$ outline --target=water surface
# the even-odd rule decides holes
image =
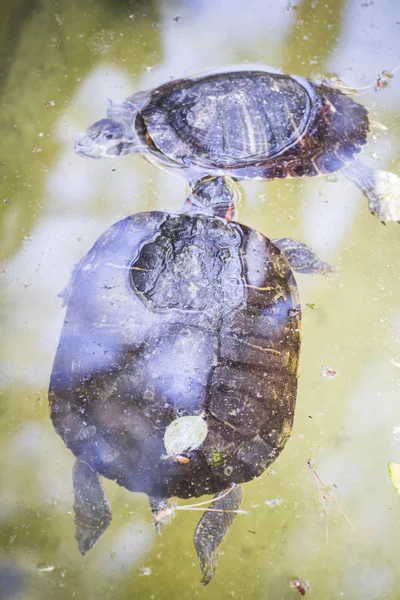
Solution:
[[[394,0],[367,3],[355,0],[248,2],[242,0],[153,2],[38,0],[5,0],[0,7],[1,142],[0,151],[1,203],[0,244],[2,255],[2,390],[0,436],[0,599],[156,599],[229,598],[285,600],[301,596],[288,585],[294,575],[311,581],[313,598],[394,599],[399,598],[400,501],[387,478],[387,462],[400,460],[400,273],[399,269],[400,231],[397,225],[382,226],[368,211],[365,200],[353,185],[341,177],[244,184],[239,220],[271,237],[298,237],[339,268],[336,277],[297,276],[303,307],[303,341],[296,417],[292,437],[278,460],[263,477],[244,486],[244,507],[251,514],[237,518],[222,548],[216,578],[203,589],[192,537],[199,513],[181,513],[157,537],[145,495],[132,494],[108,480],[104,485],[113,509],[113,523],[87,557],[80,556],[74,537],[72,482],[73,457],[53,429],[48,413],[47,388],[65,311],[58,294],[66,285],[72,268],[108,226],[135,211],[178,209],[188,189],[184,181],[152,166],[139,155],[113,161],[94,161],[74,155],[73,141],[77,132],[104,115],[107,97],[116,100],[174,78],[245,63],[266,65],[308,77],[336,75],[353,87],[373,83],[380,72],[400,62],[400,4]],[[400,173],[399,75],[384,90],[367,92],[358,99],[370,109],[372,119],[388,127],[386,134],[376,129],[363,155],[368,164]],[[358,532],[354,532],[332,500],[321,506],[316,482],[306,463],[309,458],[323,481],[332,489]],[[334,379],[325,379],[321,373],[324,364],[338,372]]]

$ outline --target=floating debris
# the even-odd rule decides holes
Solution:
[[[42,573],[49,573],[54,571],[56,567],[53,565],[43,565],[37,567],[37,572]]]
[[[11,203],[13,200],[13,198],[9,197],[5,198],[4,198],[3,202],[4,204]]]
[[[325,484],[316,472],[310,459],[307,461],[307,465],[312,472],[318,491],[320,501],[325,522],[325,539],[328,544],[328,525],[326,507],[325,509],[326,503],[329,499],[329,497],[334,500],[334,501],[338,507],[340,512],[345,518],[348,523],[355,532],[358,533],[356,529],[343,509],[336,497],[331,491]]]
[[[397,493],[400,495],[400,464],[390,462],[388,465],[389,476],[392,484]]]
[[[376,91],[387,87],[393,78],[395,73],[399,70],[400,66],[399,64],[393,69],[389,70],[385,69],[378,75],[374,83],[365,86],[357,87],[349,87],[340,79],[336,77],[331,77],[328,81],[333,87],[337,87],[339,89],[344,93],[351,94],[357,94],[362,91],[364,92],[372,89]]]
[[[375,85],[375,89],[381,89],[387,87],[390,81],[393,77],[394,75],[394,71],[383,70],[381,74],[378,77]]]
[[[314,303],[306,303],[306,306],[311,309],[313,310],[316,306],[316,304]]]
[[[45,102],[45,106],[48,107],[53,107],[55,106],[55,102],[53,100],[49,100]]]
[[[206,437],[208,432],[207,424],[201,415],[197,416],[186,416],[175,419],[166,429],[164,436],[164,443],[167,453],[167,457],[173,456],[176,457],[185,452],[196,449],[202,444]]]
[[[152,572],[151,568],[149,567],[144,567],[144,566],[139,568],[139,575],[142,576],[150,576]]]
[[[186,456],[182,455],[179,455],[175,456],[175,462],[179,463],[180,464],[186,464],[190,463],[190,458]]]
[[[334,369],[325,365],[324,365],[321,370],[321,374],[324,379],[331,379],[335,378],[338,374]]]
[[[294,589],[297,589],[302,596],[305,596],[307,592],[311,589],[311,587],[310,583],[306,580],[301,579],[297,577],[290,582],[290,587]]]
[[[374,129],[376,129],[384,132],[388,131],[388,127],[377,121],[370,119],[370,126]],[[371,156],[371,157],[375,159],[379,159],[378,155],[376,153],[372,153]]]
[[[243,510],[235,510],[207,508],[202,508],[228,495],[237,485],[232,485],[225,493],[207,501],[182,506],[177,504],[169,505],[166,503],[162,506],[159,512],[155,515],[154,520],[156,527],[162,523],[168,523],[171,519],[175,517],[178,510],[195,510],[207,512],[221,512],[239,514],[248,514],[248,512]]]
[[[266,506],[273,507],[277,506],[284,502],[284,499],[282,498],[274,498],[276,499],[267,500],[263,501]]]
[[[393,365],[399,368],[400,368],[400,363],[395,361],[393,358],[389,361],[393,364]]]

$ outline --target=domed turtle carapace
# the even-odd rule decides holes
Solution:
[[[67,311],[52,371],[49,393],[52,421],[57,431],[76,457],[74,479],[76,535],[81,553],[90,549],[110,523],[111,512],[98,475],[114,480],[131,491],[147,493],[157,523],[171,496],[186,498],[217,493],[212,506],[220,512],[205,511],[196,529],[195,541],[205,584],[214,573],[217,548],[232,522],[235,512],[241,502],[241,484],[259,476],[280,453],[290,435],[295,407],[300,340],[300,305],[292,269],[305,273],[328,272],[333,268],[317,258],[308,246],[285,237],[274,241],[235,221],[234,193],[231,183],[219,177],[203,179],[195,186],[180,213],[154,212],[138,213],[112,225],[76,267],[66,292]]]
[[[278,74],[260,70],[221,73],[169,82],[150,91],[137,93],[119,104],[110,101],[106,118],[97,122],[77,138],[75,148],[78,154],[95,158],[118,156],[134,152],[142,153],[152,162],[183,170],[188,179],[197,179],[199,175],[214,174],[228,174],[236,179],[251,178],[270,180],[277,178],[310,176],[333,173],[340,170],[359,187],[368,199],[370,211],[377,214],[381,221],[400,221],[400,178],[391,173],[366,167],[354,159],[367,139],[369,124],[367,109],[339,90],[326,84],[317,84],[301,77]]]

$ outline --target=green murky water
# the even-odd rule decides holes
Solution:
[[[295,428],[283,453],[263,477],[244,486],[246,516],[238,517],[222,548],[217,574],[207,589],[202,587],[192,537],[199,513],[181,512],[157,537],[145,495],[130,493],[108,480],[104,484],[113,508],[113,523],[87,557],[80,556],[74,537],[72,482],[73,457],[51,426],[47,404],[47,387],[64,314],[58,294],[66,284],[73,266],[110,224],[136,211],[179,208],[186,194],[186,182],[154,168],[138,156],[108,162],[86,160],[73,154],[74,135],[104,114],[107,96],[116,100],[169,79],[247,62],[262,64],[309,77],[336,74],[351,86],[372,83],[380,71],[400,63],[400,6],[397,0],[371,2],[335,0],[261,1],[126,2],[113,0],[3,0],[0,7],[0,126],[2,294],[0,464],[0,599],[122,599],[225,598],[287,600],[301,596],[288,583],[295,575],[311,582],[310,596],[319,599],[398,599],[400,584],[400,501],[387,478],[387,462],[400,460],[400,229],[394,225],[383,226],[370,214],[360,193],[343,178],[247,183],[239,219],[270,237],[291,236],[307,242],[325,259],[339,266],[336,277],[297,277],[304,311],[303,343]],[[367,92],[359,98],[371,111],[371,118],[387,126],[387,133],[376,132],[364,153],[365,162],[400,173],[399,75],[384,90]],[[356,530],[352,529],[333,500],[322,500],[306,459],[311,459],[319,476],[335,494]],[[338,374],[330,380],[321,375],[324,364]]]

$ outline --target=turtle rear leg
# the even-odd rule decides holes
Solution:
[[[222,512],[205,511],[196,528],[194,536],[194,542],[203,575],[202,584],[206,585],[210,582],[216,570],[217,556],[217,550],[232,524],[236,516],[235,512],[224,512],[225,511],[234,511],[238,509],[242,500],[242,487],[236,484],[233,488],[221,492],[216,495],[212,504],[212,509],[222,510]]]
[[[294,271],[304,274],[324,274],[336,272],[336,268],[332,265],[318,258],[318,257],[309,246],[297,240],[290,238],[280,238],[271,240],[274,245],[278,247],[285,257]]]
[[[343,174],[359,188],[367,198],[370,212],[377,215],[380,222],[393,221],[400,222],[400,177],[390,172],[382,170],[375,170],[365,166],[359,161],[354,161],[351,165],[343,170]]]
[[[76,527],[76,539],[78,543],[79,552],[84,555],[92,548],[110,524],[111,520],[111,509],[100,481],[99,475],[86,464],[78,459],[75,464],[73,474],[75,523]]]

